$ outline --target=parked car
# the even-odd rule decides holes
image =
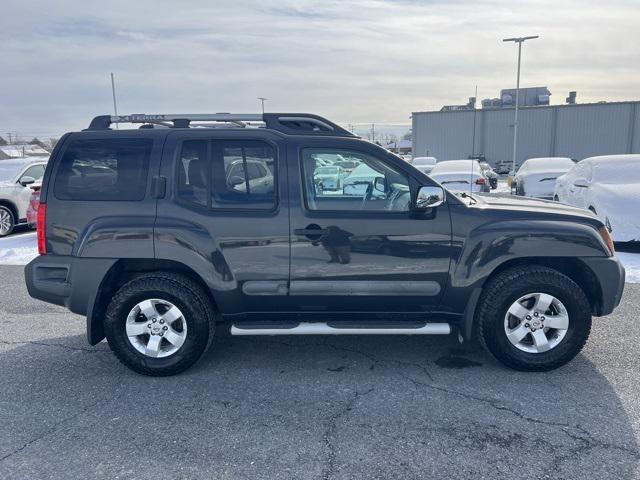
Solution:
[[[591,157],[583,160],[574,165],[566,174],[559,177],[556,182],[554,196],[554,200],[567,204],[590,210],[604,222],[616,242],[636,242],[640,240],[640,154],[615,155]]]
[[[27,220],[27,213],[33,186],[39,185],[43,176],[47,162],[41,158],[33,157],[0,161],[0,237],[8,235],[13,231],[16,225],[25,224]]]
[[[30,228],[35,229],[37,225],[37,215],[39,204],[39,200],[40,194],[39,189],[37,189],[32,191],[32,192],[27,210],[27,223]]]
[[[483,174],[487,179],[489,183],[491,189],[496,189],[498,185],[498,176],[491,166],[487,161],[479,161],[479,164],[482,170]]]
[[[66,134],[56,145],[44,177],[37,218],[38,257],[24,268],[30,295],[86,316],[88,341],[93,346],[106,337],[112,351],[129,368],[147,375],[172,375],[187,369],[203,355],[216,331],[228,329],[232,335],[401,334],[456,334],[466,341],[477,338],[499,361],[518,370],[543,371],[568,363],[587,342],[593,316],[609,315],[622,299],[625,271],[616,256],[609,233],[600,219],[583,209],[533,199],[452,193],[393,154],[314,114],[247,114],[98,116],[86,130]],[[365,191],[350,195],[326,195],[314,188],[317,153],[346,153],[375,172]],[[259,158],[273,170],[272,189],[238,191],[226,181],[227,157]],[[188,128],[190,118],[222,123],[224,128]],[[223,122],[239,121],[263,119],[263,127],[248,129]],[[114,122],[144,123],[144,129],[110,129]],[[481,171],[476,161],[451,162],[471,173]],[[153,128],[156,123],[174,124],[174,128]]]
[[[547,199],[553,199],[556,179],[570,170],[575,164],[570,158],[564,157],[541,157],[527,159],[518,170],[514,178],[512,186],[515,190],[516,195]]]
[[[430,174],[430,173],[437,162],[437,160],[435,157],[428,156],[424,157],[416,157],[412,159],[411,164],[424,174]]]
[[[496,173],[501,175],[508,174],[511,172],[513,166],[512,161],[502,160],[496,164],[496,168],[495,169]],[[516,170],[518,166],[516,163]]]
[[[453,160],[438,162],[431,171],[430,177],[438,182],[449,190],[463,192],[489,192],[490,188],[489,183],[482,170],[478,161],[465,159],[466,160]]]
[[[353,195],[363,197],[369,190],[372,196],[383,196],[383,193],[373,188],[376,178],[380,177],[380,172],[365,163],[360,163],[345,179],[343,185],[343,191],[344,195]]]
[[[337,191],[342,190],[344,180],[348,175],[341,166],[324,166],[316,169],[314,175],[314,181],[318,188],[325,190],[330,190]]]

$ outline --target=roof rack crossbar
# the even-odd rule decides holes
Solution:
[[[106,115],[95,117],[87,130],[100,130],[109,129],[112,124],[127,123],[154,124],[168,126],[175,128],[190,128],[192,122],[217,122],[236,125],[242,128],[247,126],[247,122],[262,122],[266,128],[289,134],[299,134],[349,136],[354,136],[351,132],[320,116],[303,113],[248,113],[244,114],[230,113],[215,113],[211,114],[137,114],[112,116]]]

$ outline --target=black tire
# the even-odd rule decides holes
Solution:
[[[141,374],[155,376],[167,376],[177,374],[189,368],[204,354],[213,339],[215,320],[213,309],[207,296],[197,284],[185,276],[166,272],[145,274],[130,281],[119,289],[108,305],[104,326],[109,346],[116,356],[124,365]],[[137,303],[149,298],[155,298],[169,301],[181,310],[187,325],[187,336],[178,351],[167,357],[161,358],[152,358],[136,350],[127,337],[125,324],[128,314]]]
[[[591,309],[584,292],[573,280],[561,273],[550,268],[532,265],[515,267],[502,272],[490,280],[483,290],[476,312],[476,330],[479,341],[490,354],[503,364],[513,369],[523,371],[548,371],[559,367],[571,361],[581,350],[587,341],[591,327]],[[560,343],[550,350],[540,353],[530,353],[519,350],[507,338],[504,328],[504,321],[507,310],[519,298],[533,292],[547,293],[559,299],[566,307],[569,317],[569,326],[565,336]]]
[[[4,205],[0,205],[0,219],[4,218],[8,222],[8,226],[4,228],[0,228],[0,237],[6,236],[12,233],[15,227],[16,220],[15,219],[14,214],[11,209]]]

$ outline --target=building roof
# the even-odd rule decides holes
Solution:
[[[11,145],[0,146],[0,159],[13,158],[18,158],[28,156],[49,156],[49,152],[43,148],[38,145],[26,144],[9,144]]]

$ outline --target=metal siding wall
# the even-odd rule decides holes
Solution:
[[[628,148],[629,114],[630,104],[609,105],[603,104],[601,105],[589,105],[561,108],[558,112],[558,119],[556,149],[556,156],[566,156],[580,160],[589,156],[626,153]]]
[[[467,112],[417,113],[413,114],[413,131],[418,133],[414,133],[414,156],[423,156],[427,155],[435,156],[439,160],[462,159],[471,154],[472,150],[473,118],[473,111]],[[478,111],[476,131],[476,145],[479,145],[480,124],[479,126],[480,113]]]
[[[520,126],[518,132],[518,163],[527,158],[545,156],[564,156],[580,159],[595,155],[627,153],[631,141],[632,153],[640,153],[640,105],[636,103],[621,103],[617,104],[605,104],[524,108],[519,111]],[[413,114],[414,155],[426,155],[427,152],[441,160],[465,158],[473,152],[471,144],[473,120],[473,111],[463,112],[419,112]],[[511,159],[512,151],[514,109],[487,109],[478,111],[476,130],[476,153],[483,153],[491,163]],[[635,107],[635,122],[630,122]],[[554,133],[554,115],[558,116]]]
[[[482,152],[490,163],[494,165],[499,161],[511,159],[512,155],[513,125],[514,116],[512,108],[504,110],[486,110],[483,114],[485,125],[484,152]]]
[[[632,153],[640,153],[640,106],[637,104],[635,104],[635,119],[633,135],[632,148]]]

